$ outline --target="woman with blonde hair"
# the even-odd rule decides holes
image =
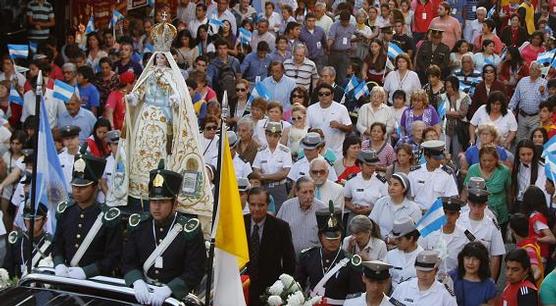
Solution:
[[[290,149],[293,155],[297,155],[297,153],[300,149],[300,142],[305,135],[306,135],[309,128],[306,118],[306,109],[303,105],[299,104],[294,104],[292,111],[292,125],[289,129],[287,135],[287,145]]]
[[[378,122],[385,124],[388,135],[391,134],[394,128],[395,122],[395,118],[391,108],[390,108],[385,104],[387,97],[384,88],[380,86],[374,86],[370,93],[370,102],[365,104],[359,109],[356,127],[359,132],[363,135],[373,123]]]
[[[403,113],[401,119],[400,125],[405,131],[405,135],[410,135],[412,131],[411,126],[414,121],[423,121],[427,127],[434,127],[440,135],[440,120],[437,112],[435,108],[429,104],[429,96],[425,90],[420,89],[413,92],[410,99],[411,103],[410,108],[406,109]]]

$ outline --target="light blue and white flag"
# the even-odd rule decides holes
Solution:
[[[49,123],[45,102],[43,97],[41,101],[40,112],[40,118],[38,134],[37,165],[37,170],[36,183],[37,189],[35,194],[36,204],[34,202],[35,210],[40,202],[48,207],[49,216],[48,220],[50,224],[49,228],[54,234],[56,226],[56,208],[59,203],[67,200],[68,194],[66,187],[65,178],[56,149]]]
[[[346,86],[345,91],[345,93],[347,93],[354,89],[359,85],[359,81],[358,81],[356,76],[354,75],[353,75],[350,80]]]
[[[38,43],[31,41],[29,41],[29,48],[31,52],[31,53],[36,54],[38,49]]]
[[[549,155],[556,154],[556,137],[551,137],[543,146],[542,158],[543,157],[545,157]]]
[[[239,38],[241,43],[244,44],[250,44],[250,43],[252,39],[252,33],[248,30],[242,27],[239,30]]]
[[[95,28],[93,15],[91,15],[89,20],[86,26],[85,33],[86,35],[90,33],[95,32]]]
[[[545,172],[546,178],[547,178],[553,182],[553,183],[556,182],[556,154],[548,154],[545,158]]]
[[[145,43],[143,50],[143,54],[148,53],[154,53],[155,51],[155,49],[153,45],[149,43],[147,43],[146,45]]]
[[[12,85],[10,90],[9,97],[9,101],[22,106],[24,101],[23,100],[16,88]]]
[[[489,11],[487,13],[487,18],[492,19],[496,11],[496,7],[494,4]]]
[[[556,49],[555,49],[541,53],[537,56],[537,62],[542,65],[552,65],[556,56]]]
[[[20,58],[24,59],[28,58],[29,54],[29,46],[24,44],[23,45],[19,44],[8,44],[7,46],[11,58],[14,59]]]
[[[364,96],[366,96],[370,93],[367,85],[363,80],[357,87],[354,91],[354,96],[357,100]]]
[[[396,134],[398,135],[398,138],[402,138],[403,137],[402,130],[402,129],[398,121],[396,120],[394,121]]]
[[[399,54],[403,53],[403,50],[395,43],[390,42],[388,45],[388,57],[392,59],[395,59]]]
[[[447,102],[444,98],[443,100],[441,100],[438,106],[437,112],[440,120],[444,118],[446,116],[447,110]]]
[[[416,226],[418,231],[420,232],[422,237],[426,237],[429,234],[435,231],[440,229],[447,221],[447,219],[444,212],[442,200],[439,197],[432,205],[425,215],[420,219]]]
[[[208,21],[209,26],[213,26],[216,27],[216,31],[217,30],[223,25],[223,21],[216,18],[210,18]]]
[[[115,9],[113,12],[111,20],[109,24],[109,28],[115,27],[118,22],[126,18],[125,17],[125,16],[117,10]]]
[[[270,100],[271,99],[271,95],[267,88],[264,86],[262,82],[257,82],[254,87],[252,91],[248,101],[249,105],[250,105],[252,101],[256,98],[262,98],[266,100]]]
[[[62,81],[58,80],[56,80],[54,84],[54,86],[53,91],[54,89],[53,96],[54,98],[62,100],[66,104],[71,98],[77,89],[73,86]]]

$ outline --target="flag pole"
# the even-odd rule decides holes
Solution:
[[[35,127],[35,136],[33,146],[34,150],[33,161],[33,170],[31,190],[31,207],[32,211],[31,216],[30,225],[28,229],[28,236],[31,244],[31,248],[29,248],[27,263],[27,274],[31,273],[32,267],[32,257],[34,241],[34,225],[36,209],[37,205],[36,206],[37,197],[36,199],[37,181],[38,145],[39,136],[40,112],[41,101],[42,99],[43,79],[42,72],[43,71],[39,70],[36,87],[35,115],[36,119],[34,129]]]
[[[215,235],[213,234],[215,231],[215,223],[220,199],[221,179],[221,171],[223,155],[224,137],[227,137],[227,131],[225,134],[226,126],[226,120],[229,115],[227,96],[227,91],[224,91],[222,99],[222,107],[221,126],[219,136],[220,144],[219,142],[217,165],[214,178],[215,179],[214,190],[214,201],[212,214],[211,233],[209,243],[210,241],[207,275],[205,298],[205,306],[211,306],[212,304],[211,293],[213,278],[214,261],[215,251]]]

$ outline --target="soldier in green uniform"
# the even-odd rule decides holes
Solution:
[[[31,245],[28,233],[23,229],[18,229],[11,232],[8,236],[8,242],[7,253],[4,262],[4,267],[8,272],[11,277],[20,277],[26,273],[29,257],[32,262],[32,267],[37,267],[41,260],[49,256],[52,249],[52,238],[49,234],[45,232],[44,227],[47,221],[47,208],[44,204],[39,203],[34,220],[33,242]],[[23,217],[26,226],[30,227],[33,216],[33,210],[29,207],[25,207]],[[30,182],[31,176],[26,176],[25,182]],[[29,256],[30,248],[32,248],[31,258]]]
[[[319,228],[319,239],[322,247],[315,247],[301,251],[300,261],[296,273],[296,280],[305,288],[307,283],[311,291],[310,296],[320,295],[326,298],[326,303],[330,305],[343,305],[346,298],[350,295],[360,293],[364,291],[360,270],[353,265],[360,264],[360,257],[354,256],[352,261],[348,256],[346,252],[341,249],[341,235],[343,231],[341,223],[341,211],[335,210],[332,201],[330,201],[328,210],[317,212],[317,221]],[[359,260],[359,262],[351,262]]]
[[[192,290],[197,288],[204,273],[205,261],[206,256],[203,238],[198,219],[185,216],[176,211],[177,205],[176,197],[180,190],[183,179],[181,175],[173,171],[165,170],[161,167],[150,172],[149,188],[150,212],[131,215],[129,219],[130,234],[123,251],[123,271],[126,284],[133,287],[137,301],[143,304],[161,305],[167,298],[172,297],[182,299]],[[147,283],[154,285],[150,289]]]
[[[80,279],[84,279],[101,274],[111,276],[121,258],[122,232],[119,221],[120,210],[116,208],[110,208],[100,204],[96,200],[98,189],[98,183],[102,176],[105,165],[105,160],[86,154],[83,147],[81,152],[75,156],[73,167],[72,182],[72,198],[66,202],[60,203],[57,208],[58,219],[54,242],[53,259],[56,275]]]
[[[429,39],[424,41],[418,49],[415,60],[415,70],[419,76],[422,84],[428,83],[426,75],[426,71],[428,67],[434,64],[441,68],[442,76],[442,80],[449,74],[449,62],[450,50],[448,46],[442,42],[442,36],[443,30],[436,28],[429,28]]]

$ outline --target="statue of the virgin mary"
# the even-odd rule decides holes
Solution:
[[[199,133],[196,116],[185,81],[170,52],[170,47],[176,35],[176,28],[164,21],[152,27],[151,38],[156,50],[150,59],[130,94],[126,95],[126,104],[125,125],[119,145],[114,174],[114,183],[107,196],[107,205],[124,206],[130,201],[146,201],[148,197],[149,172],[157,167],[162,159],[165,163],[165,168],[183,174],[184,180],[178,199],[179,204],[178,211],[198,215],[205,230],[209,228],[212,214],[212,195],[197,137]]]

